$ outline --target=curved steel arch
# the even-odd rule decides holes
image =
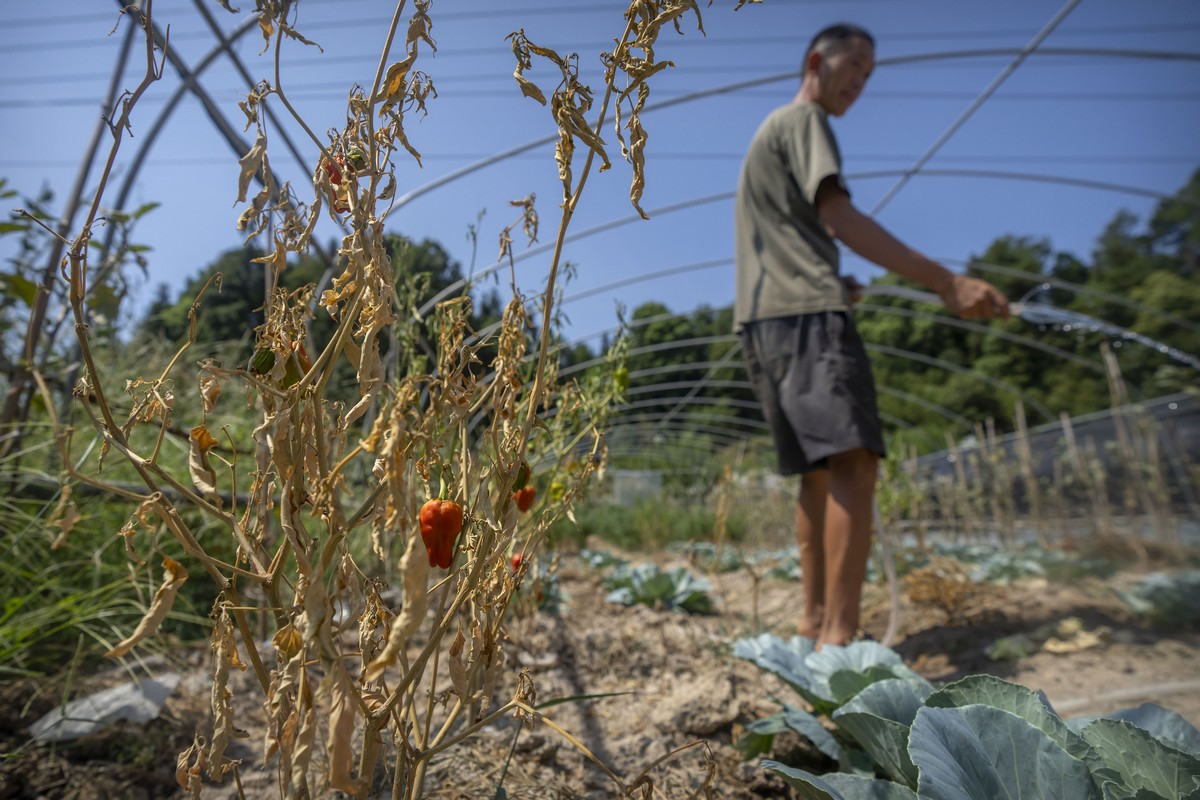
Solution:
[[[917,405],[969,430],[973,430],[973,423],[967,418],[941,405],[915,394],[886,386],[881,385],[876,387],[879,394],[885,395],[899,400]],[[687,386],[691,386],[693,382],[675,382],[669,383],[655,384],[637,388],[644,389],[643,393]],[[753,385],[748,381],[724,381],[719,384],[724,388],[743,388],[753,391]],[[632,394],[634,390],[628,390],[626,394]]]
[[[1009,383],[960,366],[951,362],[902,349],[883,345],[865,343],[864,345],[868,352],[876,352],[915,361],[949,371],[970,376],[1003,390],[1018,396],[1048,421],[1055,419],[1055,415],[1038,399]]]
[[[421,185],[398,197],[393,208],[398,209],[428,193],[492,165],[541,146],[553,144],[560,136],[556,133],[537,138],[478,160]],[[645,114],[715,96],[799,78],[799,72],[794,70],[709,88],[648,104],[641,113]],[[1037,55],[1107,56],[1135,59],[1184,60],[1200,61],[1200,54],[1096,48],[1040,48]],[[884,58],[877,61],[875,66],[892,66],[930,61],[1018,55],[1022,50],[1010,48],[983,48],[974,50],[945,51]]]
[[[965,417],[941,405],[914,394],[885,386],[877,386],[877,391],[881,394],[914,404],[939,415],[949,421],[957,423],[969,430],[973,430],[973,423]],[[695,381],[680,381],[651,384],[632,388],[625,392],[626,396],[691,387],[695,385]],[[753,390],[753,384],[745,380],[717,380],[706,384],[718,388],[729,388]],[[645,371],[653,375],[653,369]]]
[[[912,318],[924,317],[940,324],[986,334],[1052,355],[1079,365],[1099,374],[1106,374],[1102,365],[1083,357],[1033,338],[1011,333],[998,328],[940,315],[892,306],[881,306],[863,302],[856,306],[857,310],[874,311]]]
[[[1054,415],[1041,401],[1009,383],[947,361],[927,356],[900,348],[864,343],[867,350],[916,361],[950,371],[970,376],[1020,397],[1032,408],[1048,420],[1054,419]],[[630,349],[629,354],[634,355],[712,343],[739,341],[735,334],[723,334],[661,343]],[[572,374],[605,359],[597,358],[560,370],[560,375]]]
[[[714,451],[720,448],[745,441],[745,438],[718,431],[701,431],[685,426],[670,426],[650,436],[622,435],[627,429],[635,427],[631,424],[627,426],[610,426],[605,429],[605,442],[610,448],[615,445],[643,446],[648,447],[670,446],[681,441],[685,435],[690,433],[702,438],[710,444],[709,449]]]
[[[181,83],[166,101],[145,135],[141,139],[137,150],[132,159],[116,196],[115,208],[122,209],[144,164],[150,151],[176,109],[185,96],[200,89],[197,80],[226,50],[223,43],[210,50],[191,70],[176,60],[171,61],[180,77]],[[250,16],[231,32],[231,41],[236,41],[248,32],[258,27],[258,16]],[[116,231],[110,226],[105,238],[105,246],[110,248]],[[118,0],[118,4],[124,5],[124,0]]]
[[[704,422],[722,423],[728,429],[733,427],[746,428],[749,435],[769,433],[769,426],[762,419],[715,414],[707,414],[699,412],[685,412],[677,415],[677,419]],[[626,417],[630,424],[642,423],[655,424],[662,420],[661,416],[640,414],[636,417]]]
[[[918,175],[930,177],[969,177],[1031,181],[1069,185],[1161,199],[1173,199],[1175,195],[1123,185],[1036,173],[1010,172],[995,170],[967,170],[945,169],[941,170],[924,170]],[[504,259],[473,273],[470,280],[463,278],[447,286],[424,303],[417,311],[422,318],[440,301],[498,270],[510,265],[510,260]],[[726,191],[661,206],[647,211],[650,217],[662,216],[702,205],[733,199],[735,192]],[[564,237],[563,245],[644,220],[640,215],[632,214],[605,222]],[[852,180],[886,178],[903,175],[905,170],[890,169],[847,174],[845,178]],[[526,250],[513,256],[511,260],[513,264],[552,250],[555,243],[547,243]]]
[[[511,260],[506,259],[495,262],[481,270],[474,272],[470,280],[464,278],[448,285],[420,306],[417,313],[423,317],[439,302],[460,290],[504,267],[509,266]],[[617,218],[563,237],[563,245],[644,220],[640,215],[633,214],[623,217]],[[703,205],[733,198],[733,192],[722,192],[666,205],[652,209],[648,213],[652,216],[656,215],[661,216]],[[557,243],[549,242],[512,255],[511,263],[516,263],[553,250]]]
[[[671,382],[647,384],[629,388],[623,394],[628,395],[637,395],[666,390],[690,388],[695,386],[696,381],[676,381]],[[708,381],[707,385],[715,388],[752,389],[752,385],[748,381],[740,380],[722,380]]]

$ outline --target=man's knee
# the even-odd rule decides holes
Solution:
[[[830,470],[834,472],[869,472],[874,475],[879,459],[879,455],[864,448],[855,449],[832,455],[829,458]]]

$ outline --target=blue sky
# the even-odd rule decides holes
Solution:
[[[1034,53],[881,212],[877,219],[911,244],[956,268],[1002,234],[1048,237],[1053,247],[1086,257],[1099,233],[1121,208],[1145,217],[1158,201],[1143,195],[1017,178],[1015,173],[1100,182],[1170,195],[1200,166],[1200,3],[1195,0],[1083,0]],[[1019,50],[1063,7],[1059,0],[1010,0],[1004,3],[951,0],[769,0],[734,11],[735,0],[720,0],[702,11],[706,37],[686,17],[683,36],[665,33],[656,54],[677,64],[652,84],[650,103],[795,71],[810,34],[829,23],[850,19],[874,31],[880,65],[858,104],[835,123],[854,199],[869,211],[1012,59],[1011,53],[888,63],[893,59],[958,51]],[[739,91],[719,93],[644,115],[648,131],[646,207],[653,220],[612,226],[635,215],[627,199],[630,176],[610,127],[604,133],[615,166],[591,179],[571,231],[607,230],[572,241],[565,254],[578,268],[566,294],[590,293],[566,306],[572,336],[583,337],[613,326],[618,299],[630,308],[653,298],[678,311],[728,304],[732,293],[732,202],[741,153],[761,118],[794,95],[798,81],[790,77]],[[405,126],[425,165],[397,159],[400,195],[489,156],[555,133],[547,110],[520,95],[511,75],[514,63],[504,36],[520,27],[536,43],[580,54],[582,78],[599,87],[599,55],[622,30],[623,3],[612,0],[514,0],[435,0],[431,11],[438,50],[418,62],[438,88],[425,119],[410,118]],[[91,0],[49,0],[7,11],[0,35],[0,122],[6,147],[0,158],[0,176],[24,194],[53,189],[60,209],[91,133],[117,57],[123,28],[110,37],[118,4]],[[137,301],[143,306],[157,282],[176,289],[223,251],[238,246],[237,159],[191,96],[173,113],[132,186],[128,207],[161,201],[135,237],[149,246],[149,278]],[[437,240],[468,270],[492,265],[498,232],[516,217],[507,202],[536,192],[544,244],[553,240],[561,197],[551,146],[545,145],[427,192],[388,217],[389,230]],[[283,86],[317,135],[343,124],[346,92],[354,83],[371,84],[392,5],[376,0],[302,0],[296,27],[325,50],[288,42],[283,53]],[[155,16],[183,60],[194,67],[216,43],[192,1],[155,0]],[[128,173],[130,159],[180,81],[170,66],[134,112],[133,134],[118,160],[115,189]],[[216,105],[240,133],[245,85],[225,59],[217,59],[200,78]],[[307,161],[303,168],[283,149],[277,129],[270,130],[273,167],[302,193],[316,159],[316,147],[296,126],[285,126]],[[237,49],[254,78],[271,78],[272,65],[256,30],[238,40]],[[550,257],[544,253],[519,262],[517,282],[528,295],[542,287]],[[246,20],[251,1],[236,15],[204,0],[226,32]],[[1114,56],[1109,50],[1193,54],[1191,60]],[[139,50],[121,84],[135,87],[146,63]],[[881,271],[848,257],[846,269],[867,281]],[[551,70],[538,64],[528,76],[552,90]],[[341,234],[328,219],[317,229],[325,242]],[[0,239],[0,259],[12,258],[14,243]],[[654,211],[714,197],[680,212]],[[472,257],[471,225],[479,230],[478,254]],[[669,277],[630,282],[665,269]]]

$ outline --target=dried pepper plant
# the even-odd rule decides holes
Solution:
[[[409,277],[395,274],[383,230],[396,188],[393,158],[421,158],[403,128],[406,116],[425,113],[437,90],[418,62],[435,48],[430,0],[398,1],[372,86],[350,90],[344,125],[321,140],[294,110],[278,71],[284,41],[312,45],[299,31],[294,0],[258,0],[259,25],[276,69],[241,105],[256,141],[241,161],[238,229],[272,243],[260,261],[271,285],[250,364],[241,368],[206,359],[196,367],[197,406],[179,407],[174,388],[186,372],[204,292],[192,303],[190,338],[157,374],[126,379],[132,411],[118,416],[107,377],[98,372],[87,330],[88,245],[104,180],[87,221],[68,249],[69,286],[85,368],[74,395],[103,441],[102,458],[121,457],[138,473],[146,491],[116,487],[88,469],[67,468],[67,479],[95,485],[138,504],[122,533],[135,559],[139,532],[164,525],[192,566],[206,572],[219,590],[212,612],[212,725],[179,758],[177,774],[184,791],[198,797],[203,780],[220,781],[240,767],[225,751],[239,728],[229,680],[233,670],[252,670],[262,691],[267,756],[277,765],[282,796],[303,798],[331,788],[362,798],[390,781],[393,798],[419,798],[431,760],[505,714],[559,728],[535,708],[536,690],[527,674],[508,675],[504,633],[507,613],[554,523],[570,511],[604,461],[603,425],[621,384],[602,375],[577,383],[559,379],[552,344],[562,244],[596,156],[609,167],[603,132],[610,103],[615,106],[616,136],[633,171],[630,200],[637,209],[645,182],[643,111],[651,77],[671,64],[654,60],[654,43],[664,26],[701,13],[695,0],[636,0],[629,5],[624,32],[601,61],[603,89],[598,115],[589,119],[595,94],[580,78],[579,59],[533,43],[520,30],[510,36],[520,92],[548,106],[560,136],[555,156],[563,186],[562,212],[544,294],[532,303],[515,291],[495,332],[471,331],[469,296],[442,302],[428,321],[413,320]],[[268,157],[269,137],[259,113],[271,98],[290,111],[320,152],[310,190],[276,180]],[[344,227],[335,275],[327,288],[287,292],[278,281],[290,258],[308,251],[315,224],[324,212]],[[142,623],[110,655],[121,655],[156,634],[189,570],[164,556],[162,585]],[[112,127],[114,157],[138,99],[161,74],[157,52],[147,35],[147,76],[126,101]],[[461,528],[430,533],[451,539],[423,546],[424,505],[453,504]],[[230,404],[249,405],[257,422],[246,435],[209,427],[210,415]],[[171,465],[160,449],[166,430],[182,422],[190,431],[187,467]],[[538,221],[532,197],[517,202],[521,218],[500,234],[501,252],[511,256],[513,227],[535,241]],[[555,66],[559,80],[549,99],[525,74],[538,58]],[[329,392],[335,368],[348,361],[356,384],[349,400]],[[624,796],[651,796],[646,774],[627,781],[601,764]],[[326,313],[336,324],[327,341],[318,345],[309,332],[313,315]],[[71,466],[71,431],[59,426],[63,463]],[[150,32],[151,2],[129,11]],[[535,502],[514,492],[530,480],[542,491]],[[619,371],[624,345],[617,344],[610,368]],[[407,14],[400,58],[391,59]],[[501,685],[513,692],[508,700],[495,699]]]

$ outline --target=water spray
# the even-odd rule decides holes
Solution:
[[[1076,330],[1082,332],[1099,333],[1125,341],[1132,341],[1155,350],[1200,372],[1200,358],[1123,327],[1076,312],[1028,299],[1050,289],[1052,284],[1042,283],[1009,306],[1011,314],[1027,322],[1040,326],[1053,326],[1065,331]],[[902,286],[877,283],[864,287],[863,296],[877,295],[892,296],[932,305],[943,305],[941,299],[934,293]]]

